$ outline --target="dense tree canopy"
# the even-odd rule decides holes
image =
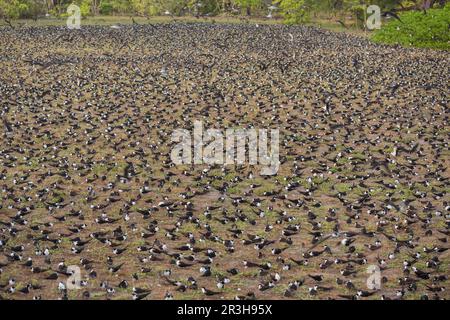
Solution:
[[[323,12],[335,15],[356,12],[358,7],[371,4],[377,4],[384,10],[396,9],[400,10],[421,9],[436,6],[444,6],[447,0],[410,0],[406,1],[398,0],[151,0],[150,0],[0,0],[0,17],[6,20],[21,18],[36,18],[47,14],[58,16],[65,13],[67,7],[72,3],[79,5],[83,16],[104,14],[103,15],[121,14],[145,16],[160,15],[170,15],[179,16],[183,15],[206,16],[211,16],[223,13],[228,14],[253,16],[282,17],[289,23],[300,23],[306,21],[310,15]]]

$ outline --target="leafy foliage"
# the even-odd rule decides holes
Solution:
[[[308,21],[308,14],[304,5],[305,4],[304,0],[283,0],[280,4],[281,13],[283,16],[287,24],[299,24]]]
[[[395,19],[391,19],[388,23],[384,23],[382,29],[375,32],[372,38],[375,42],[427,48],[450,49],[450,3],[443,9],[429,9],[426,14],[421,11],[411,11],[400,14],[401,22]]]
[[[113,5],[108,1],[102,1],[100,5],[99,10],[100,14],[104,15],[108,15],[112,14],[113,10]]]
[[[0,17],[7,20],[12,19],[16,19],[23,15],[25,13],[26,13],[29,7],[28,6],[24,1],[16,0],[0,0]]]
[[[286,24],[301,24],[309,21],[311,16],[320,17],[338,22],[346,27],[346,19],[352,18],[352,23],[361,29],[365,26],[367,4],[374,4],[380,6],[382,12],[388,12],[397,10],[406,11],[400,14],[402,22],[392,18],[383,24],[383,28],[372,36],[374,40],[381,43],[391,43],[412,46],[448,49],[449,45],[449,4],[444,8],[448,0],[279,0],[51,0],[0,0],[0,18],[8,23],[12,20],[20,18],[30,18],[35,19],[48,13],[54,16],[65,17],[67,8],[72,2],[80,6],[82,16],[97,15],[134,15],[146,17],[160,15],[180,16],[184,15],[199,16],[213,16],[221,13],[225,14],[242,15],[275,18],[283,18]],[[421,9],[426,4],[431,5],[435,9],[429,9],[425,15]]]

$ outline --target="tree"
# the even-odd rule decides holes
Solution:
[[[306,11],[305,2],[304,0],[282,0],[280,3],[280,7],[282,16],[284,17],[285,23],[290,24],[299,24],[304,22],[308,20],[308,12]]]
[[[133,8],[133,9],[138,15],[147,16],[145,17],[150,16],[158,14],[160,11],[160,9],[157,4],[154,0],[131,0],[131,4]]]
[[[188,4],[188,7],[191,14],[195,16],[217,14],[221,9],[221,2],[218,0],[190,0]]]
[[[16,19],[18,19],[22,14],[28,10],[28,6],[25,2],[18,0],[0,0],[0,18],[4,20],[6,22],[12,27],[11,20]]]
[[[20,0],[19,2],[18,0],[19,10],[19,17],[22,18],[31,18],[36,21],[38,17],[46,12],[46,1],[44,0]]]
[[[262,0],[235,0],[234,3],[246,12],[247,16],[250,16],[253,9],[261,9],[263,5],[263,4]]]

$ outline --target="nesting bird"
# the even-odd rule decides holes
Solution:
[[[194,294],[207,299],[333,298],[338,299],[377,299],[448,298],[450,205],[448,199],[448,75],[448,52],[435,52],[376,45],[363,38],[305,26],[172,24],[154,26],[138,24],[110,27],[86,26],[75,32],[55,27],[0,29],[0,109],[2,120],[0,128],[0,298],[52,299],[176,299]],[[205,128],[278,128],[280,132],[280,169],[275,176],[260,176],[259,165],[241,164],[223,165],[189,164],[178,166],[171,162],[172,134],[175,129],[192,129],[195,120],[202,120]],[[81,275],[75,283],[83,289],[70,292],[73,275]],[[376,286],[366,287],[370,276]]]

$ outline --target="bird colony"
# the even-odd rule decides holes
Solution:
[[[0,299],[436,299],[449,298],[449,235],[450,231],[449,164],[449,52],[374,45],[363,37],[302,26],[163,24],[109,27],[85,26],[78,30],[56,27],[1,29],[0,36],[0,188]],[[279,172],[271,176],[261,176],[259,165],[175,165],[170,158],[173,130],[192,129],[194,121],[202,121],[206,128],[280,130]]]

